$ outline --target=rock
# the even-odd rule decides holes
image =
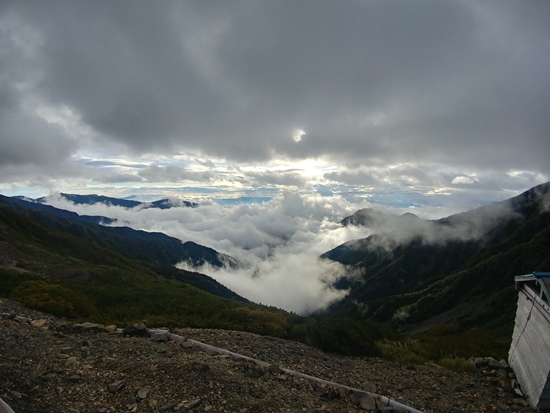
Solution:
[[[185,407],[188,409],[192,409],[199,405],[200,404],[202,400],[200,399],[196,399],[186,404]]]
[[[370,393],[377,393],[378,389],[376,385],[368,382],[364,382],[363,384],[362,382],[361,389],[363,390]]]
[[[132,324],[131,324],[127,326],[122,330],[125,335],[141,337],[147,337],[147,338],[151,336],[151,334],[143,322],[138,325]]]
[[[476,367],[476,368],[480,368],[485,367],[489,365],[489,361],[482,357],[478,357],[474,358],[474,363]]]
[[[118,380],[120,381],[116,381],[108,385],[108,388],[109,392],[113,393],[117,393],[120,390],[126,385],[127,381],[125,380]]]
[[[138,392],[138,397],[141,399],[145,399],[147,396],[150,390],[150,388],[147,384],[146,386],[143,386]]]
[[[343,399],[349,396],[350,393],[349,390],[346,389],[341,387],[340,389],[339,387],[339,394],[341,399]]]
[[[169,403],[160,407],[158,410],[162,412],[163,411],[171,411],[178,405],[174,403]]]
[[[86,322],[87,323],[75,324],[72,327],[72,332],[75,333],[96,333],[107,332],[106,328],[103,326],[98,324]]]
[[[503,377],[499,377],[498,384],[498,386],[507,391],[511,391],[512,390],[512,386],[509,379],[505,376]]]
[[[77,358],[75,357],[70,357],[65,360],[65,365],[66,367],[70,367],[74,366],[78,364]]]
[[[46,319],[38,319],[36,320],[32,320],[30,324],[31,324],[32,327],[40,328],[46,325],[47,321]]]
[[[160,333],[156,333],[151,336],[151,339],[157,342],[165,342],[169,340],[168,332],[164,332]]]
[[[271,364],[269,367],[269,371],[273,374],[279,374],[284,373],[282,369],[277,365],[275,364]]]
[[[30,318],[21,316],[15,316],[15,320],[22,324],[27,324],[31,323],[32,320]]]
[[[488,367],[492,369],[496,369],[505,368],[506,366],[506,364],[503,368],[501,365],[498,361],[491,357],[487,358],[489,362],[488,363]]]
[[[158,401],[155,399],[149,399],[148,405],[150,406],[148,407],[153,407],[153,408],[157,406],[158,405]]]
[[[377,411],[377,408],[375,399],[366,393],[364,392],[354,392],[352,396],[355,402],[360,405],[363,410],[372,411]]]
[[[184,341],[183,340],[180,344],[181,347],[185,349],[189,349],[193,347],[194,345],[194,343],[192,341],[188,340]]]
[[[68,380],[69,381],[74,383],[75,382],[79,382],[81,380],[81,376],[77,375],[73,375],[69,377]]]
[[[108,333],[115,333],[117,329],[117,326],[115,325],[108,325],[110,326],[106,326],[105,328]]]
[[[318,386],[314,388],[318,396],[322,397],[328,394],[325,388],[320,386]]]
[[[403,405],[407,406],[412,407],[411,403],[406,399],[400,396],[399,396],[396,401]]]

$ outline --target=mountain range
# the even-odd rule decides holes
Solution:
[[[82,215],[44,204],[46,198],[31,199],[22,197],[5,197],[0,195],[0,201],[6,204],[16,205],[30,211],[40,211],[57,216],[66,220],[46,220],[47,215],[35,214],[34,218],[40,222],[48,221],[50,225],[61,231],[70,230],[72,220],[76,220],[84,224],[84,228],[94,228],[95,231],[80,230],[78,235],[81,239],[90,241],[101,246],[106,246],[130,258],[167,265],[174,265],[180,262],[185,261],[195,268],[207,263],[215,267],[221,267],[225,265],[236,268],[239,264],[235,259],[225,254],[218,252],[211,248],[189,241],[184,242],[180,240],[158,232],[148,232],[134,229],[124,226],[106,226],[116,223],[115,219],[103,216],[94,216]],[[98,202],[130,208],[139,206],[148,205],[137,201],[130,201],[94,195],[89,196],[61,194],[67,199],[82,204],[93,204]],[[153,203],[156,207],[164,209],[168,207],[167,200],[161,200]],[[188,204],[192,207],[197,204],[181,201],[183,206]],[[104,237],[108,233],[112,237]],[[171,205],[177,205],[173,201]]]
[[[513,276],[550,269],[550,183],[545,183],[507,200],[437,220],[424,220],[412,214],[392,215],[369,209],[360,210],[341,221],[342,226],[367,226],[373,233],[368,237],[347,242],[323,254],[320,258],[340,262],[349,271],[333,285],[347,292],[346,296],[308,319],[281,310],[252,303],[206,275],[174,268],[175,263],[186,261],[197,267],[204,264],[238,266],[239,262],[208,247],[175,239],[164,234],[104,225],[115,222],[109,217],[84,216],[20,197],[0,197],[0,295],[24,301],[26,305],[69,317],[84,317],[99,322],[122,322],[144,318],[165,326],[171,324],[201,327],[237,329],[299,340],[327,351],[348,354],[386,354],[383,339],[402,340],[394,332],[421,333],[420,337],[437,340],[428,358],[436,360],[450,354],[468,357],[475,352],[495,351],[501,358],[506,354],[513,329],[517,298]],[[124,200],[95,196],[81,197],[78,202],[108,202],[112,205],[131,207]],[[464,347],[464,338],[472,338],[472,347]],[[404,347],[400,344],[389,348],[402,351]],[[487,341],[480,344],[481,337],[488,337]]]
[[[193,202],[183,200],[176,198],[168,198],[162,199],[152,202],[144,202],[128,199],[122,199],[103,196],[94,194],[86,195],[59,193],[58,195],[64,199],[75,204],[84,205],[93,205],[99,203],[109,206],[117,206],[130,209],[137,208],[146,209],[150,208],[165,209],[176,207],[189,207],[194,208],[198,207],[198,204]],[[30,202],[44,203],[48,202],[51,196],[34,199],[20,196],[14,198],[24,200]]]
[[[464,327],[503,328],[512,330],[516,306],[513,276],[550,269],[550,183],[544,183],[513,198],[438,220],[423,220],[411,214],[395,216],[368,209],[361,210],[341,221],[343,225],[359,225],[371,228],[374,233],[369,237],[347,242],[323,254],[322,258],[337,261],[347,266],[349,275],[337,281],[336,287],[348,290],[347,297],[329,307],[327,314],[384,322],[409,332],[421,332],[438,324],[452,322]]]

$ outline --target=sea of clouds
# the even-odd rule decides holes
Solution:
[[[83,215],[105,216],[119,220],[116,224],[147,231],[161,232],[184,241],[192,241],[229,255],[243,264],[238,268],[217,268],[206,265],[199,268],[192,268],[183,261],[178,267],[207,274],[239,294],[255,302],[271,305],[301,314],[310,314],[343,297],[347,291],[333,289],[332,283],[346,273],[346,269],[338,263],[318,258],[321,254],[347,241],[368,236],[372,230],[360,227],[343,227],[339,221],[360,208],[372,206],[366,202],[362,205],[351,204],[340,196],[326,197],[287,192],[261,204],[220,205],[208,202],[202,203],[196,208],[183,207],[166,209],[142,208],[129,209],[102,204],[86,205],[76,205],[57,194],[49,197],[47,203],[58,208],[74,211]]]
[[[431,219],[437,211],[426,208],[419,212],[422,220],[409,214],[400,216],[404,212],[410,212],[411,208],[391,209],[375,205],[376,210],[383,211],[369,228],[361,226],[343,226],[340,221],[360,209],[374,207],[369,202],[351,203],[341,196],[326,196],[285,192],[262,204],[221,205],[205,201],[195,208],[181,206],[165,209],[138,207],[130,209],[102,204],[77,205],[56,194],[47,197],[46,202],[55,207],[73,211],[82,215],[106,216],[117,220],[113,225],[154,232],[161,232],[184,241],[191,241],[212,248],[237,260],[240,265],[220,268],[210,266],[192,267],[186,262],[178,263],[177,267],[207,274],[242,296],[255,302],[274,306],[305,315],[324,309],[331,303],[345,296],[346,291],[333,288],[334,282],[344,276],[353,276],[349,269],[336,262],[320,259],[320,255],[346,242],[366,237],[374,233],[386,233],[384,237],[378,238],[381,246],[391,247],[419,236],[424,242],[434,244],[457,240],[479,239],[492,228],[510,217],[519,218],[508,202],[496,203],[451,217],[444,226]]]

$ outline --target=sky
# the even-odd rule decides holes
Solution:
[[[225,202],[241,198],[263,201],[286,191],[342,197],[353,203],[364,200],[390,207],[436,208],[462,210],[509,197],[550,179],[548,161],[550,153],[550,2],[542,0],[510,1],[379,1],[192,1],[78,1],[20,2],[0,1],[0,192],[6,195],[41,196],[57,192],[88,193],[145,199],[160,195]]]
[[[506,199],[550,179],[550,2],[543,0],[460,0],[228,1],[68,1],[28,2],[0,1],[0,194],[41,197],[61,192],[149,200],[173,196],[201,204],[193,213],[198,223],[162,216],[146,219],[146,213],[126,218],[132,225],[150,230],[161,229],[184,240],[190,239],[249,260],[261,274],[290,273],[284,262],[313,259],[322,249],[361,235],[346,233],[336,223],[363,206],[397,213],[412,212],[423,218],[438,218]],[[252,294],[264,300],[272,287],[266,277],[251,274],[219,275],[219,279],[253,278],[266,284]],[[308,303],[331,301],[338,292],[323,290],[322,282],[315,293],[299,298]],[[280,278],[277,285],[283,285],[289,278]]]

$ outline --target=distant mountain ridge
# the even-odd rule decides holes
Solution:
[[[90,277],[89,273],[99,272],[111,275],[99,275],[108,283],[117,283],[117,277],[126,272],[139,278],[139,274],[151,274],[177,280],[214,295],[243,302],[249,302],[212,278],[203,274],[177,269],[172,264],[180,261],[180,257],[187,256],[189,250],[198,249],[204,256],[192,256],[195,261],[206,260],[209,253],[214,254],[212,249],[201,250],[201,246],[193,243],[186,246],[178,240],[159,233],[148,233],[123,227],[107,227],[81,220],[77,214],[0,195],[0,272],[20,268],[24,271],[44,273],[53,279],[74,278],[81,284],[80,278],[85,279]],[[19,268],[19,261],[25,263]],[[16,265],[9,264],[12,260]]]
[[[100,203],[110,206],[117,206],[130,209],[137,208],[141,208],[145,209],[150,208],[167,209],[175,207],[187,207],[194,208],[198,207],[198,204],[194,202],[186,201],[176,198],[168,198],[162,199],[152,202],[142,202],[134,200],[115,198],[94,194],[84,195],[60,193],[59,195],[68,201],[78,205],[92,205]],[[39,203],[47,203],[50,197],[42,197],[32,200]],[[17,197],[20,199],[29,200],[28,198],[22,197]]]
[[[355,212],[355,213],[341,220],[341,224],[345,226],[363,226],[371,228],[379,228],[406,223],[410,223],[419,221],[422,219],[411,213],[406,213],[400,216],[387,214],[370,208],[365,208]]]
[[[377,230],[375,235],[345,243],[323,254],[323,258],[340,262],[350,268],[350,275],[335,283],[338,288],[349,289],[348,296],[328,308],[328,313],[394,324],[411,331],[427,328],[439,322],[456,322],[464,326],[504,327],[512,329],[516,303],[513,276],[550,269],[550,183],[545,183],[507,200],[434,221],[422,220],[416,217],[391,216],[370,210],[362,210],[343,220],[342,225],[364,225]]]
[[[69,220],[67,226],[71,226],[70,220],[77,220],[91,227],[90,231],[80,229],[78,234],[82,239],[86,239],[100,245],[108,247],[129,258],[142,260],[157,263],[163,265],[174,265],[185,260],[194,267],[198,267],[207,263],[215,267],[222,267],[226,265],[236,268],[239,264],[235,259],[225,254],[218,252],[211,248],[200,245],[190,241],[185,242],[162,233],[141,231],[122,226],[105,226],[113,223],[117,220],[106,217],[81,215],[35,201],[30,202],[20,197],[7,197],[0,195],[0,202],[15,204],[25,209],[45,212]],[[51,221],[50,224],[63,231],[64,221]],[[38,219],[43,221],[45,217],[38,215]],[[103,237],[96,234],[104,234],[110,236]]]

